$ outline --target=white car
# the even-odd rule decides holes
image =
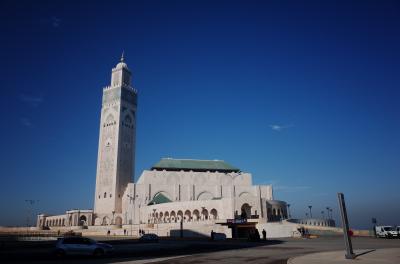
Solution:
[[[375,228],[376,232],[376,236],[379,237],[392,238],[396,238],[399,236],[398,232],[394,227],[390,226],[376,226]]]
[[[64,237],[66,238],[61,238],[57,241],[56,246],[55,252],[56,256],[61,257],[68,255],[92,255],[97,257],[113,253],[113,248],[111,245],[104,243],[99,243],[92,239],[83,237]]]

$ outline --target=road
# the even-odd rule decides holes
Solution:
[[[275,264],[286,263],[288,258],[314,252],[342,250],[344,245],[342,237],[323,237],[312,239],[292,239],[270,240],[266,242],[227,241],[187,240],[189,241],[166,240],[159,243],[151,244],[139,244],[135,242],[127,240],[123,241],[109,241],[115,247],[115,255],[99,259],[95,259],[91,257],[70,257],[63,259],[56,259],[50,254],[53,247],[53,243],[31,244],[26,244],[22,246],[3,247],[0,251],[0,263],[83,263],[87,264],[98,263],[119,263],[130,264],[155,263],[172,263],[181,264],[188,263],[192,264],[211,263],[228,263],[226,264],[243,263],[249,264],[256,263],[264,263]],[[353,238],[353,244],[355,249],[400,248],[400,239],[395,239],[389,240],[385,239],[365,238]]]

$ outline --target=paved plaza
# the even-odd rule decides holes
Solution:
[[[54,244],[47,242],[40,244],[32,244],[5,246],[0,250],[0,263],[7,263],[60,263],[122,263],[126,264],[157,263],[175,263],[179,264],[188,263],[192,264],[209,263],[279,263],[287,263],[289,259],[312,253],[327,252],[334,252],[336,257],[344,256],[344,245],[342,236],[326,237],[311,239],[291,239],[271,240],[264,242],[253,242],[229,240],[225,241],[193,240],[163,240],[159,243],[149,244],[140,244],[132,240],[114,240],[108,241],[115,247],[115,255],[98,259],[88,257],[77,257],[61,259],[56,259],[50,254]],[[358,260],[378,256],[385,258],[385,254],[381,255],[382,249],[400,252],[400,239],[353,238],[353,244],[357,253],[372,249],[376,251],[358,257],[357,263],[363,263]],[[314,254],[314,262],[309,263],[319,263],[315,258]],[[305,262],[291,262],[298,264]],[[327,263],[322,260],[320,263]]]

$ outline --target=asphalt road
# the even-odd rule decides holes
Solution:
[[[170,263],[181,264],[188,263],[192,264],[211,263],[229,264],[240,263],[244,263],[251,264],[255,263],[274,264],[286,264],[289,258],[315,252],[329,251],[344,250],[344,243],[342,237],[324,237],[326,238],[306,239],[285,239],[281,240],[282,243],[267,245],[262,245],[255,247],[247,248],[236,250],[230,250],[199,254],[163,261],[155,262],[158,263]],[[352,239],[354,249],[367,249],[390,248],[400,248],[400,239],[393,240],[369,238],[354,238]]]
[[[42,243],[28,243],[16,244],[0,248],[0,263],[83,263],[87,264],[96,263],[122,263],[126,264],[159,263],[175,263],[179,264],[188,263],[192,264],[211,263],[227,263],[231,264],[238,263],[268,263],[273,264],[286,263],[288,258],[315,252],[341,250],[344,248],[343,237],[322,237],[324,238],[306,239],[292,239],[270,240],[265,242],[227,241],[222,241],[192,240],[186,241],[168,240],[153,244],[139,244],[134,241],[125,240],[123,241],[110,241],[109,243],[113,244],[115,251],[115,255],[96,259],[89,257],[69,257],[62,259],[57,259],[51,254],[54,244],[46,242]],[[353,244],[355,249],[400,248],[400,239],[395,239],[389,240],[385,239],[365,238],[353,238]]]

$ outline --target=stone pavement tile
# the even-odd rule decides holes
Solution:
[[[371,249],[355,250],[355,254],[358,255],[354,260],[345,259],[345,251],[322,252],[318,253],[309,254],[302,256],[290,258],[287,263],[290,264],[321,264],[319,263],[328,264],[347,264],[351,263],[364,264],[395,264],[400,263],[400,248],[389,248],[385,249]]]

